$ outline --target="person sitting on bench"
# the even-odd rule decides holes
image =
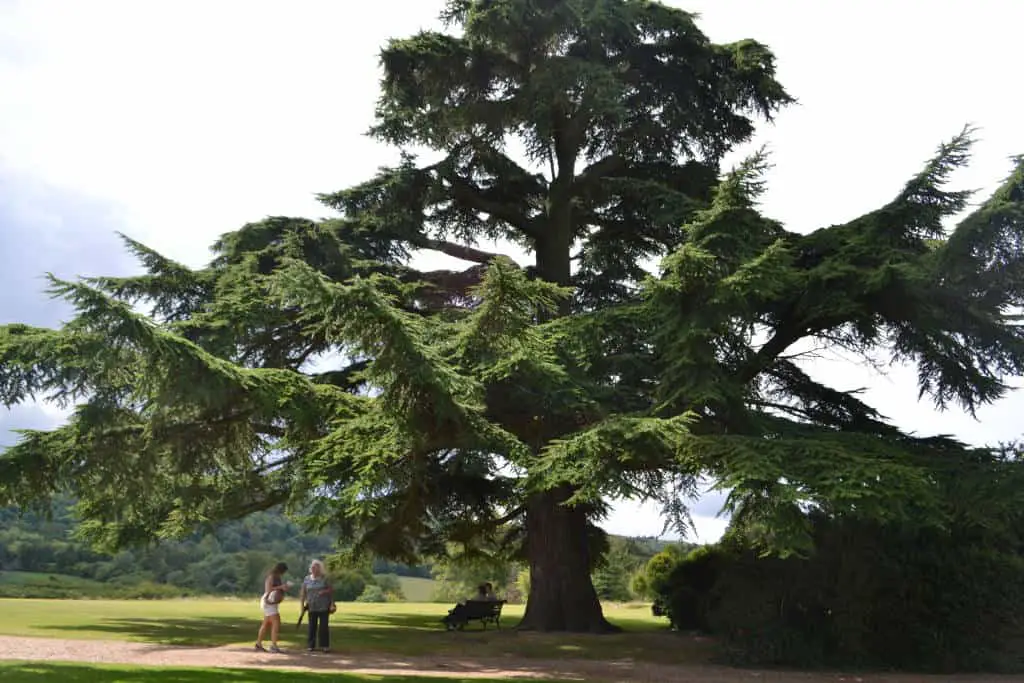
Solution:
[[[478,587],[478,594],[472,599],[482,601],[497,601],[498,599],[494,591],[492,583],[486,582]]]
[[[470,599],[459,601],[442,620],[450,630],[460,624],[465,624],[468,611],[466,603],[470,601],[485,602],[493,602],[499,600],[493,591],[493,586],[490,582],[486,582],[477,586],[477,591]]]

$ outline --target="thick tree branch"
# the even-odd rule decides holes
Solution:
[[[779,325],[772,337],[758,350],[739,372],[739,381],[743,384],[748,384],[781,355],[784,351],[801,338],[804,334],[797,332],[795,326],[785,325]]]
[[[416,246],[426,249],[440,252],[452,257],[485,265],[502,255],[447,241],[427,238],[417,242]]]
[[[523,515],[526,511],[525,505],[520,505],[513,508],[503,516],[493,520],[492,524],[495,526],[502,526]]]
[[[787,414],[806,420],[814,419],[810,412],[797,406],[780,403],[761,400],[752,400],[751,405],[763,408],[778,410]]]
[[[486,265],[479,264],[460,271],[446,269],[422,272],[411,270],[402,276],[402,281],[409,283],[424,283],[427,289],[433,290],[433,293],[462,296],[467,296],[471,288],[480,284],[486,271]]]
[[[302,459],[298,453],[292,453],[291,455],[261,464],[252,470],[252,475],[261,476],[275,469],[285,466],[294,464]]]
[[[368,360],[361,360],[352,363],[343,369],[326,371],[312,376],[312,380],[318,384],[328,384],[344,388],[350,388],[357,384],[356,378],[357,374],[367,369],[372,362]]]
[[[286,429],[275,425],[259,423],[252,423],[251,425],[254,431],[258,433],[277,438],[283,438],[287,433]]]
[[[531,238],[536,237],[538,231],[534,221],[524,212],[519,208],[509,203],[494,200],[486,197],[481,189],[453,173],[442,173],[441,177],[450,184],[453,199],[458,203],[474,211],[485,213],[511,226]]]
[[[586,193],[594,183],[615,173],[625,169],[625,160],[617,155],[609,155],[591,164],[576,176],[573,185],[573,196],[579,196]]]
[[[292,369],[297,370],[316,352],[321,348],[319,344],[311,344],[296,357],[292,362]]]

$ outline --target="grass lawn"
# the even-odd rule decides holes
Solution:
[[[5,683],[142,683],[393,683],[470,683],[497,683],[497,680],[408,676],[373,676],[339,673],[323,674],[253,669],[217,669],[136,667],[105,665],[101,666],[57,663],[36,663],[0,662],[0,679]]]
[[[711,643],[668,631],[665,620],[653,618],[647,606],[606,606],[606,617],[627,630],[624,634],[604,635],[518,633],[511,628],[522,614],[522,606],[507,606],[504,613],[507,626],[502,632],[473,625],[463,632],[444,632],[439,620],[446,612],[445,605],[406,603],[340,603],[338,612],[332,619],[332,643],[337,651],[351,653],[387,653],[409,656],[424,655],[486,657],[576,658],[602,660],[633,658],[670,663],[694,663],[706,661],[712,655]],[[260,620],[256,600],[195,599],[149,601],[63,600],[18,600],[0,600],[0,635],[126,640],[175,645],[247,645],[252,643]],[[283,625],[282,646],[303,648],[304,630],[296,630],[297,602],[289,599],[282,608]]]
[[[398,580],[400,584],[404,595],[407,601],[415,603],[428,603],[433,601],[434,594],[439,584],[436,580],[428,578],[399,576]]]

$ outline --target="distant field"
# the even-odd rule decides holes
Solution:
[[[669,632],[666,621],[652,617],[648,606],[606,606],[605,611],[609,620],[624,627],[627,633],[599,636],[564,634],[519,633],[511,628],[522,614],[522,606],[508,605],[505,611],[505,629],[482,631],[476,624],[463,632],[446,633],[439,620],[446,612],[445,605],[413,603],[341,603],[331,622],[337,650],[346,652],[469,657],[492,657],[513,656],[556,659],[566,657],[599,660],[635,658],[677,664],[703,662],[712,654],[710,642]],[[260,616],[257,600],[203,598],[153,601],[135,600],[0,600],[0,635],[117,640],[125,640],[176,645],[249,645],[254,639]],[[295,627],[299,607],[294,600],[287,600],[281,609],[285,625],[281,640],[286,647],[302,648],[304,633]]]
[[[418,603],[428,603],[433,601],[438,582],[432,579],[416,577],[411,577],[399,576],[398,579],[401,585],[403,593],[407,601]]]
[[[0,598],[39,598],[62,599],[121,598],[125,599],[167,597],[180,595],[181,591],[172,587],[148,583],[146,584],[124,585],[113,583],[106,583],[89,579],[59,574],[12,571],[0,571]]]
[[[58,586],[68,588],[77,588],[86,590],[91,588],[95,588],[105,585],[100,582],[88,579],[58,574],[14,571],[0,571],[0,586],[47,586],[51,587]]]
[[[178,597],[184,591],[167,585],[149,584],[138,586],[111,584],[83,578],[60,574],[11,571],[0,571],[0,598],[82,599],[89,598],[121,598],[132,599],[138,597]],[[405,599],[410,602],[425,603],[433,601],[437,583],[432,579],[416,577],[398,577]]]

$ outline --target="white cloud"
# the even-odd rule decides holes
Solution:
[[[601,525],[608,533],[636,537],[660,537],[672,540],[684,540],[694,543],[712,543],[718,540],[724,532],[728,524],[728,516],[718,516],[721,504],[721,497],[709,496],[697,503],[692,511],[693,530],[684,536],[673,530],[668,530],[663,534],[664,522],[657,504],[653,502],[627,502],[617,504]]]
[[[312,193],[336,190],[368,177],[378,165],[394,161],[395,153],[365,138],[377,92],[377,53],[384,41],[434,24],[441,1],[382,0],[363,6],[325,0],[288,3],[248,0],[148,0],[28,0],[0,4],[0,162],[6,169],[113,204],[132,235],[189,264],[202,263],[215,236],[268,214],[324,215]],[[1017,29],[1024,20],[1024,4],[995,0],[943,4],[919,0],[824,3],[808,0],[766,3],[762,0],[698,0],[672,3],[702,13],[701,28],[717,41],[753,36],[776,51],[781,79],[801,102],[760,131],[756,143],[771,146],[774,163],[765,210],[800,231],[845,220],[888,200],[940,142],[971,121],[983,127],[975,163],[957,179],[968,187],[990,188],[1008,172],[1007,155],[1024,152],[1024,130],[1018,124],[1019,107]],[[881,379],[847,363],[821,362],[813,370],[838,386],[868,386],[867,398],[901,426],[925,433],[953,433],[976,443],[1014,437],[1024,400],[1017,394],[981,412],[979,423],[954,410],[942,414],[917,401],[912,372],[897,368]],[[647,514],[624,504],[613,518],[615,527],[648,534]]]

